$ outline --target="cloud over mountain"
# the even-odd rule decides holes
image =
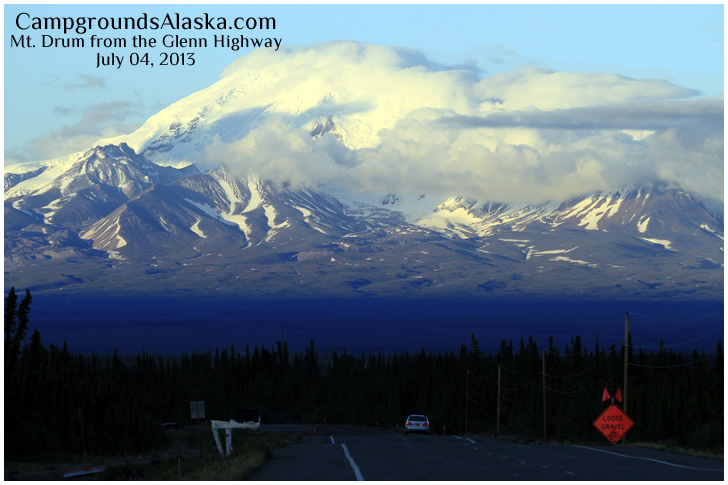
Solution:
[[[614,74],[557,72],[528,67],[484,77],[476,67],[449,67],[429,61],[425,54],[414,50],[352,42],[333,42],[302,47],[289,47],[273,54],[260,50],[239,58],[224,71],[219,82],[160,112],[128,140],[138,151],[150,147],[168,128],[170,119],[189,124],[195,115],[200,121],[192,151],[159,151],[155,159],[188,160],[212,167],[221,162],[242,173],[256,173],[267,179],[294,184],[334,183],[354,190],[411,191],[468,196],[506,201],[539,202],[658,180],[679,185],[710,201],[723,201],[723,99],[700,98],[698,92],[657,79],[634,79]]]

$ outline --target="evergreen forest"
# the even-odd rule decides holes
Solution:
[[[164,444],[163,422],[176,422],[187,426],[197,424],[190,417],[190,401],[204,401],[206,419],[234,420],[244,409],[259,408],[263,423],[346,424],[401,430],[408,414],[427,414],[433,432],[451,434],[480,433],[506,435],[534,441],[548,440],[609,444],[592,424],[610,402],[601,402],[605,388],[612,397],[619,388],[627,401],[627,413],[636,424],[626,435],[629,442],[651,442],[723,453],[724,373],[722,344],[709,351],[676,352],[664,347],[647,351],[628,346],[628,388],[624,388],[624,346],[601,347],[597,338],[588,345],[577,335],[563,348],[556,348],[551,340],[547,348],[539,349],[531,337],[514,342],[501,340],[496,353],[482,351],[476,334],[456,351],[353,355],[344,352],[319,353],[313,340],[303,352],[289,352],[286,342],[275,342],[269,347],[239,348],[231,344],[218,350],[176,355],[154,355],[146,352],[136,355],[104,355],[75,353],[65,345],[44,345],[37,329],[28,337],[31,297],[27,289],[22,301],[12,288],[5,300],[5,457],[82,449],[79,421],[81,415],[86,449],[94,454],[139,453]]]

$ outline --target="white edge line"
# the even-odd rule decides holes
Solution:
[[[473,440],[469,438],[464,438],[468,441],[474,444],[475,444],[477,443]]]
[[[643,460],[650,461],[667,465],[682,468],[710,471],[723,471],[715,468],[705,468],[681,465],[659,460],[643,457],[638,457],[620,454],[618,453],[577,445],[572,445],[575,447],[614,455],[626,458],[638,459]]]
[[[345,453],[345,455],[351,466],[353,470],[358,481],[364,481],[364,479],[359,468],[354,461],[349,452],[345,444],[342,443],[341,445]]]
[[[335,444],[335,442],[333,436],[330,435],[331,443],[334,444]]]
[[[454,435],[453,436],[458,439],[462,439],[460,436]]]

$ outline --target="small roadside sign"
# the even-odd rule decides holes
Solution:
[[[612,444],[616,444],[622,437],[635,423],[615,404],[611,404],[594,422],[593,424]]]
[[[204,419],[205,417],[204,401],[190,401],[191,419]]]

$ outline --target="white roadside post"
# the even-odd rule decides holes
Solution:
[[[222,456],[223,452],[221,442],[220,442],[217,430],[220,429],[224,429],[226,434],[226,455],[230,455],[232,451],[232,446],[231,431],[233,428],[240,429],[257,429],[260,425],[260,416],[257,422],[253,421],[243,422],[245,423],[239,423],[233,420],[227,421],[211,420],[211,426],[212,432],[219,452]]]

